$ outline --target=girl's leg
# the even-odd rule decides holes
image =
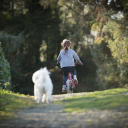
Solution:
[[[73,79],[77,79],[77,73],[75,68],[72,72],[73,76]]]
[[[77,75],[76,70],[75,68],[73,71],[74,72],[72,72],[75,85],[78,85]]]
[[[68,75],[68,71],[63,71],[63,88],[66,88],[66,83]]]

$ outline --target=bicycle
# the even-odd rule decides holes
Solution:
[[[73,77],[72,79],[73,74],[72,76],[72,71],[69,71],[68,76],[66,83],[66,92],[69,93],[73,93],[74,88],[75,90],[75,85],[79,85],[75,83]],[[75,63],[75,67],[77,64],[78,63]]]
[[[76,84],[73,78],[71,77],[73,76],[72,71],[69,71],[68,73],[68,77],[66,81],[66,92],[69,93],[73,93],[74,88],[75,90],[75,85],[79,85],[77,84],[79,83]],[[57,63],[58,67],[60,64],[58,61]],[[77,62],[75,62],[75,67],[77,64]],[[80,65],[84,65],[82,64],[84,63],[80,64]]]

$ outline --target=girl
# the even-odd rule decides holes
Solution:
[[[72,71],[74,81],[77,86],[78,83],[76,73],[75,65],[74,63],[74,59],[76,60],[78,64],[83,65],[83,64],[78,56],[74,50],[70,49],[71,45],[71,42],[68,40],[66,39],[65,38],[61,44],[62,45],[64,49],[60,51],[60,53],[57,59],[57,62],[60,62],[60,66],[62,71],[63,71],[63,83],[62,92],[65,92],[66,88],[66,81],[68,76],[68,72],[71,71]]]

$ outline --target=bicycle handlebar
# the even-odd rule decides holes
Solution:
[[[60,65],[59,61],[58,63],[57,61],[57,65]],[[79,63],[75,62],[75,66]],[[83,65],[83,63],[78,64],[81,65]]]

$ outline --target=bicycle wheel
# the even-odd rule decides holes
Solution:
[[[69,78],[66,82],[67,87],[66,88],[66,92],[69,93],[73,93],[73,87],[72,89],[73,84],[72,80],[69,80]]]

